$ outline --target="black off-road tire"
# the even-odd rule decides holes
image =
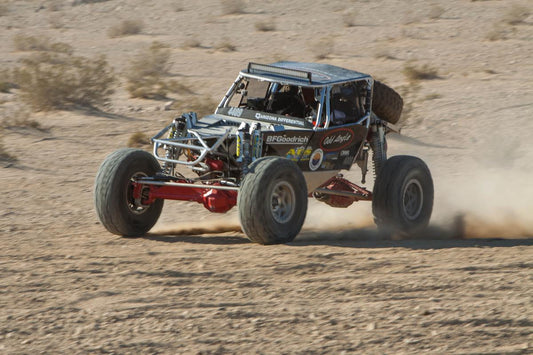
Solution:
[[[403,99],[396,91],[384,84],[376,80],[375,79],[374,84],[372,102],[372,111],[380,118],[394,124],[398,122],[401,116],[403,105]]]
[[[301,171],[295,163],[287,159],[276,157],[265,157],[257,160],[250,165],[250,170],[243,180],[238,196],[238,204],[241,226],[244,232],[251,241],[261,244],[277,244],[291,242],[300,231],[305,219],[308,203],[306,182]]]
[[[421,159],[410,156],[394,156],[386,161],[376,180],[373,191],[372,208],[376,223],[381,230],[406,235],[412,235],[420,232],[426,228],[431,217],[434,195],[434,188],[432,178],[428,167]]]
[[[157,221],[161,213],[164,201],[159,199],[147,207],[136,206],[131,195],[133,187],[130,183],[135,176],[152,176],[161,170],[159,163],[151,154],[142,150],[126,148],[116,151],[108,156],[101,165],[97,174],[94,189],[94,198],[97,215],[105,228],[111,233],[124,236],[133,237],[143,235],[150,230]]]

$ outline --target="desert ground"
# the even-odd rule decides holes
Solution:
[[[95,109],[79,108],[39,110],[28,105],[17,87],[0,94],[1,144],[5,158],[0,161],[0,354],[72,353],[160,354],[323,354],[413,354],[533,354],[533,102],[533,5],[527,0],[471,0],[429,1],[414,0],[338,1],[219,1],[126,0],[82,1],[10,0],[0,2],[0,70],[11,71],[36,50],[18,48],[15,36],[36,36],[72,46],[75,55],[91,58],[104,54],[118,78],[110,102]],[[99,165],[109,153],[126,145],[134,132],[154,135],[190,104],[216,104],[248,61],[267,63],[282,60],[330,63],[371,74],[401,92],[405,101],[401,135],[389,136],[389,155],[406,154],[422,157],[432,171],[435,187],[435,203],[431,226],[423,237],[398,239],[380,235],[373,226],[370,203],[359,202],[346,209],[334,209],[311,200],[305,227],[295,241],[285,245],[265,246],[250,243],[240,231],[236,207],[225,215],[211,214],[198,204],[167,201],[161,219],[149,235],[132,239],[111,235],[99,224],[93,205],[93,183]],[[156,40],[168,46],[170,54],[167,78],[179,81],[181,90],[157,99],[130,98],[124,74],[133,57]],[[137,21],[141,28],[136,34],[112,36],[110,30],[125,20]],[[357,167],[344,174],[356,183],[361,179]]]

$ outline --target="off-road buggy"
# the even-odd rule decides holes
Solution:
[[[100,220],[110,233],[127,236],[139,236],[149,231],[159,218],[165,199],[201,202],[210,212],[225,213],[237,204],[242,229],[251,241],[263,244],[284,243],[293,240],[301,230],[306,214],[308,196],[334,207],[346,207],[359,200],[371,201],[377,227],[400,233],[415,233],[428,225],[433,206],[433,182],[426,164],[420,159],[410,156],[397,156],[387,159],[386,133],[399,130],[395,125],[400,117],[404,101],[395,91],[365,74],[330,65],[294,62],[278,62],[270,65],[251,63],[238,76],[217,107],[214,114],[199,119],[194,112],[182,114],[152,138],[154,155],[138,149],[121,149],[108,156],[100,167],[95,184],[95,205]],[[373,191],[346,180],[339,173],[357,163],[362,173],[362,184],[365,184],[370,150],[372,154],[375,178]]]

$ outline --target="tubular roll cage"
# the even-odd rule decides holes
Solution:
[[[365,102],[365,108],[366,114],[354,124],[363,124],[369,129],[372,116],[371,112],[372,102],[373,78],[369,76],[361,78],[343,80],[334,82],[327,84],[313,84],[312,77],[312,72],[288,68],[284,68],[271,65],[267,65],[250,62],[246,71],[241,71],[239,75],[222,99],[217,108],[217,109],[227,107],[229,102],[236,90],[236,88],[244,78],[250,78],[264,81],[275,82],[279,82],[283,84],[312,87],[321,89],[320,100],[318,104],[316,124],[313,129],[314,131],[328,129],[331,122],[330,108],[331,86],[346,83],[357,81],[365,81],[367,84],[367,94]],[[265,74],[274,75],[276,79],[265,76]],[[324,124],[321,120],[325,117]],[[298,82],[302,80],[306,82]]]
[[[315,131],[328,129],[331,121],[330,110],[331,85],[357,81],[365,81],[367,85],[367,96],[365,102],[366,115],[353,124],[364,124],[368,129],[372,121],[379,121],[391,130],[400,132],[395,126],[385,121],[379,120],[371,111],[373,83],[373,79],[369,77],[340,81],[328,84],[313,84],[312,77],[312,72],[255,63],[249,63],[247,72],[242,71],[233,83],[219,104],[217,109],[227,107],[230,100],[235,92],[237,87],[245,77],[265,81],[286,83],[290,85],[301,85],[321,89],[317,113],[317,121],[313,129]],[[151,139],[153,143],[153,154],[159,161],[189,166],[193,166],[203,161],[207,154],[215,152],[231,133],[231,128],[226,129],[223,135],[202,135],[193,129],[198,117],[192,112],[182,115],[186,122],[187,133],[186,137],[170,138],[160,138],[171,129],[173,123],[165,127]],[[167,146],[193,151],[198,153],[194,160],[186,161],[160,156],[159,149]],[[213,139],[217,139],[211,146],[206,142]],[[276,80],[263,75],[268,74],[276,76]],[[325,116],[325,121],[322,126],[322,120]],[[304,79],[305,83],[297,83]]]
[[[208,153],[214,153],[229,135],[231,130],[227,128],[223,135],[219,137],[214,135],[210,136],[201,136],[199,133],[192,129],[192,125],[196,120],[196,113],[189,113],[183,115],[186,120],[187,128],[188,133],[186,137],[172,138],[160,138],[171,128],[174,123],[167,126],[152,138],[150,139],[153,143],[153,155],[160,161],[191,166],[193,166],[203,161]],[[160,156],[158,152],[159,148],[164,145],[184,149],[192,150],[199,153],[197,158],[191,161],[178,160]],[[206,141],[208,139],[212,139],[214,138],[218,138],[212,146],[209,146]],[[194,144],[190,144],[191,141],[200,143],[198,145]]]

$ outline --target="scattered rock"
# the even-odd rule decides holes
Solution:
[[[164,109],[165,111],[169,111],[173,109],[172,106],[173,105],[175,101],[170,101],[164,104]]]

